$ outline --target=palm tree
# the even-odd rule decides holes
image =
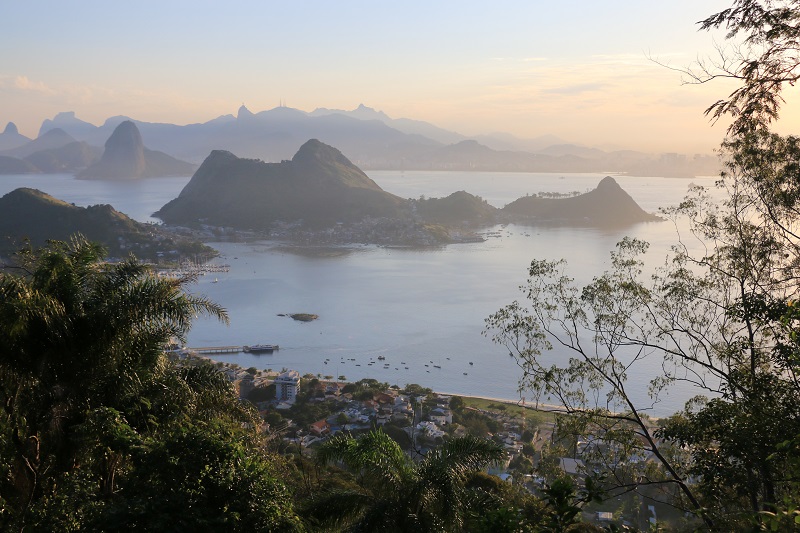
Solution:
[[[420,462],[413,462],[392,439],[379,429],[356,438],[349,436],[335,436],[324,443],[317,451],[316,458],[319,464],[339,463],[356,476],[357,486],[330,490],[312,499],[307,515],[314,526],[333,526],[349,531],[448,531],[459,530],[463,524],[471,493],[465,486],[469,474],[501,459],[504,453],[501,447],[490,441],[470,436],[452,439],[428,454]]]
[[[88,427],[100,408],[107,410],[100,418],[121,420],[144,433],[153,421],[153,391],[164,391],[163,383],[176,373],[166,365],[163,348],[172,337],[184,338],[194,317],[206,313],[227,322],[225,310],[204,298],[187,294],[183,289],[189,279],[168,279],[156,277],[149,268],[132,259],[116,264],[103,263],[104,249],[77,235],[68,243],[51,241],[43,250],[21,252],[13,271],[0,273],[0,403],[0,441],[10,474],[0,489],[0,500],[11,514],[23,514],[43,493],[45,476],[73,470],[80,461],[80,429]]]

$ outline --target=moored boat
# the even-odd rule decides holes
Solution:
[[[242,350],[247,353],[257,353],[272,352],[279,349],[279,345],[263,344],[256,344],[258,345],[243,346]]]

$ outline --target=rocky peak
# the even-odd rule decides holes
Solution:
[[[379,186],[365,174],[337,149],[321,142],[316,139],[311,139],[303,144],[292,159],[292,166],[302,179],[323,183],[344,185],[350,187],[364,188],[376,190],[381,190]]]
[[[105,148],[106,154],[113,155],[131,153],[139,153],[143,152],[144,147],[141,135],[136,125],[131,121],[124,121],[117,126],[105,144]]]
[[[6,134],[15,135],[19,133],[18,130],[17,126],[12,122],[8,122],[2,134]]]
[[[242,104],[239,109],[237,115],[237,119],[246,119],[251,118],[255,115],[243,104]]]
[[[614,178],[610,176],[607,176],[601,180],[596,189],[600,191],[613,191],[622,190],[621,186],[618,184]]]
[[[335,161],[337,160],[351,164],[340,151],[315,139],[310,139],[302,145],[292,159],[293,162],[298,163],[316,161]]]
[[[136,125],[130,121],[124,121],[117,126],[105,144],[105,148],[102,158],[101,163],[115,169],[114,173],[119,177],[139,177],[143,175],[146,167],[142,137]]]
[[[161,176],[178,176],[189,175],[194,170],[193,165],[177,160],[166,154],[145,149],[141,134],[136,124],[128,119],[118,124],[106,142],[102,158],[79,174],[78,178],[101,179],[126,179]]]
[[[367,106],[362,103],[354,110],[350,114],[356,118],[372,120],[379,120],[383,121],[390,120],[388,116],[382,111],[378,111],[373,108]]]

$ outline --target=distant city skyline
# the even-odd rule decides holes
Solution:
[[[42,1],[3,3],[0,16],[5,22],[0,41],[7,53],[0,56],[0,129],[11,120],[25,136],[35,137],[43,120],[67,110],[96,125],[117,114],[148,122],[197,123],[235,112],[243,102],[253,113],[283,105],[309,112],[319,107],[352,110],[362,103],[395,118],[422,120],[469,136],[503,131],[524,139],[553,134],[567,141],[588,146],[667,152],[711,152],[725,135],[725,124],[711,125],[703,110],[732,89],[730,84],[683,85],[679,73],[657,63],[679,68],[715,53],[715,44],[724,43],[724,33],[699,33],[696,22],[730,5],[730,0],[676,0],[667,4],[628,0],[597,2],[570,0],[563,2],[409,2],[390,4],[375,2],[232,2],[188,1],[120,3],[93,0],[73,3]],[[780,128],[788,133],[800,125],[800,115],[789,94]]]

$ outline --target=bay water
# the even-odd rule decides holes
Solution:
[[[640,224],[619,230],[567,227],[532,227],[512,225],[489,228],[486,242],[449,245],[433,249],[413,249],[359,245],[319,248],[299,248],[276,242],[238,243],[209,243],[222,254],[215,262],[230,265],[230,271],[202,276],[190,291],[206,295],[229,311],[230,326],[205,318],[198,319],[188,337],[188,346],[213,346],[270,343],[281,347],[271,354],[241,354],[213,355],[214,359],[262,369],[290,369],[321,376],[345,376],[347,380],[373,378],[401,386],[412,382],[443,392],[518,400],[531,394],[517,389],[522,371],[504,347],[493,344],[482,334],[485,318],[513,300],[524,297],[518,287],[524,283],[532,259],[566,259],[576,283],[586,283],[609,266],[609,253],[625,235],[650,241],[649,264],[662,264],[677,236],[675,224],[667,221]],[[526,173],[374,171],[367,173],[385,190],[406,198],[441,197],[462,189],[482,197],[499,208],[521,196],[543,192],[584,192],[597,186],[603,174],[552,174]],[[150,215],[178,194],[190,178],[155,178],[121,182],[77,180],[70,174],[48,175],[0,176],[0,196],[20,186],[37,188],[57,198],[80,206],[107,203],[138,221],[155,222]],[[712,186],[714,177],[692,179],[614,176],[620,185],[649,213],[682,200],[690,183]],[[630,392],[641,405],[647,403],[647,384],[660,370],[662,361],[652,358],[628,373]],[[650,412],[661,417],[678,410],[696,391],[676,386]],[[314,322],[299,322],[280,314],[309,313],[320,315]],[[567,357],[567,353],[556,351],[546,357]]]

